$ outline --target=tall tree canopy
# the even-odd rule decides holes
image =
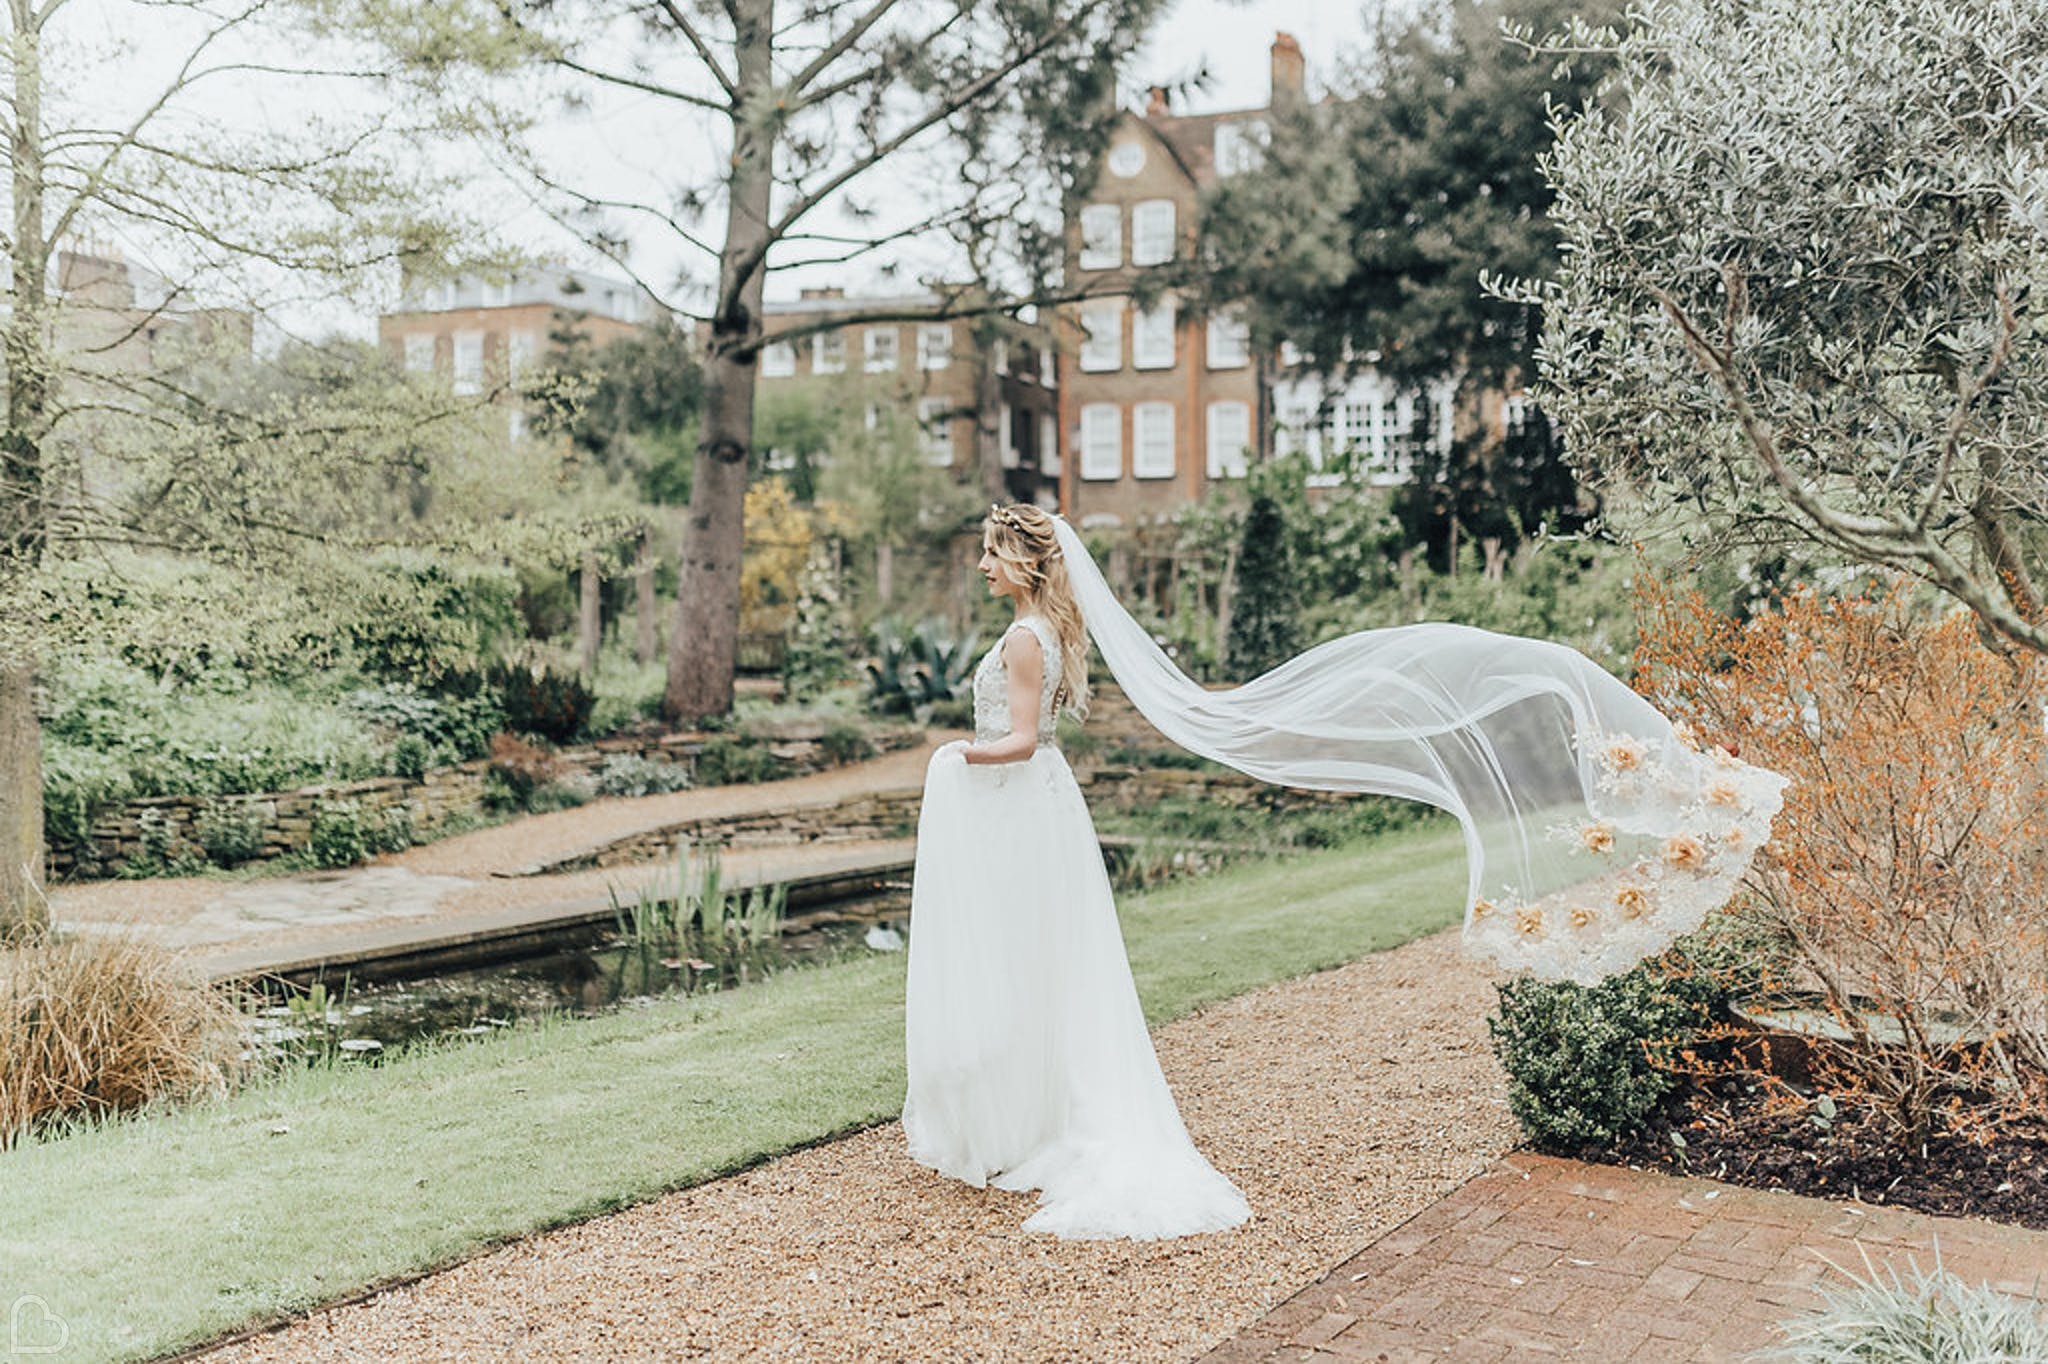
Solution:
[[[1920,576],[1973,609],[1990,632],[2048,652],[2041,580],[2048,519],[2048,348],[2035,314],[2048,282],[2048,99],[2048,0],[1895,0],[1888,4],[1814,5],[1795,0],[1642,0],[1632,34],[1570,33],[1559,48],[1609,50],[1618,64],[1616,98],[1568,120],[1547,169],[1566,252],[1555,282],[1517,291],[1545,309],[1541,398],[1561,419],[1582,472],[1691,530],[1819,547],[1852,563],[1887,565]]]
[[[6,133],[8,229],[0,238],[8,289],[0,330],[0,824],[0,933],[41,922],[41,748],[32,690],[37,656],[60,631],[90,627],[97,613],[80,595],[124,565],[123,552],[192,554],[271,574],[338,562],[316,551],[336,530],[320,493],[387,483],[413,441],[449,412],[444,398],[396,385],[406,401],[364,406],[346,400],[365,388],[251,374],[255,301],[364,286],[398,257],[432,262],[489,239],[433,170],[432,131],[370,90],[381,76],[305,23],[304,11],[268,0],[10,0],[0,12],[0,107]],[[264,101],[328,100],[323,117],[270,126],[260,120]]]
[[[931,317],[925,308],[852,309],[781,330],[764,319],[764,286],[770,269],[872,261],[968,232],[1003,249],[1009,268],[959,265],[955,290],[940,289],[939,316],[997,312],[1052,295],[1061,239],[1061,190],[1085,179],[1113,114],[1114,72],[1164,0],[524,0],[328,0],[339,18],[380,37],[425,84],[443,89],[452,70],[502,77],[486,115],[472,83],[463,83],[459,116],[470,126],[496,133],[544,204],[675,308],[706,323],[702,419],[691,487],[665,709],[676,720],[722,712],[731,706],[744,495],[752,448],[757,357],[765,344],[851,324]],[[548,163],[525,136],[536,70],[552,76],[555,92],[586,103],[621,91],[654,105],[671,126],[672,169],[622,190]],[[678,290],[637,270],[628,240],[647,227],[693,259]]]
[[[1336,99],[1278,111],[1262,169],[1225,182],[1206,209],[1207,287],[1218,300],[1248,299],[1256,335],[1294,344],[1310,367],[1341,374],[1365,362],[1398,383],[1418,388],[1451,377],[1463,402],[1524,383],[1532,371],[1541,315],[1527,300],[1496,297],[1481,286],[1484,274],[1546,279],[1556,270],[1557,235],[1539,159],[1551,143],[1550,110],[1584,104],[1596,92],[1600,62],[1539,60],[1503,37],[1503,24],[1546,32],[1575,17],[1618,13],[1619,0],[1432,0],[1382,25]],[[1457,519],[1473,534],[1514,538],[1545,520],[1574,522],[1580,499],[1541,418],[1510,430],[1507,440],[1470,440],[1420,455],[1408,509],[1414,531],[1442,541],[1444,526]]]

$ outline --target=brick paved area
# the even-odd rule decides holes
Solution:
[[[2048,1301],[2048,1233],[1863,1205],[1797,1197],[1519,1153],[1510,1155],[1295,1295],[1239,1337],[1204,1356],[1200,1364],[1266,1364],[1281,1361],[1587,1361],[1737,1361],[1780,1341],[1775,1324],[1813,1304],[1812,1285],[1828,1273],[1826,1261],[1864,1275],[1864,1251],[1874,1266],[1932,1267],[1937,1240],[1942,1264],[1965,1280]]]

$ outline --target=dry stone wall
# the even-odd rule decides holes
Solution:
[[[202,846],[201,825],[210,813],[224,809],[249,822],[255,862],[305,849],[321,810],[345,801],[357,805],[366,823],[380,828],[393,819],[404,820],[414,840],[429,838],[450,823],[482,814],[490,760],[479,759],[412,778],[384,777],[309,786],[289,791],[223,797],[173,796],[136,799],[113,808],[95,822],[86,848],[52,848],[51,869],[56,877],[116,875],[124,865],[146,859],[153,846]],[[550,755],[560,776],[594,775],[609,758],[622,754],[675,763],[695,773],[696,759],[712,736],[695,732],[608,740]],[[767,745],[777,777],[796,776],[834,765],[819,736],[792,729]],[[886,752],[923,743],[923,731],[908,726],[883,731],[873,739]]]

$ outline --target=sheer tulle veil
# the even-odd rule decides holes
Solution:
[[[1318,645],[1243,685],[1212,692],[1185,675],[1118,602],[1075,529],[1062,517],[1052,519],[1088,632],[1124,693],[1149,722],[1177,745],[1269,782],[1301,788],[1379,794],[1421,801],[1455,815],[1463,829],[1469,872],[1464,941],[1469,950],[1511,971],[1591,983],[1659,951],[1729,899],[1768,833],[1787,779],[1718,750],[1702,751],[1690,734],[1585,656],[1563,645],[1438,622],[1359,632]]]

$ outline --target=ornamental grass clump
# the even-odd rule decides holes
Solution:
[[[1749,914],[1780,941],[1790,968],[1765,990],[1815,1000],[1845,1040],[1820,1040],[1811,1055],[1817,1084],[1865,1104],[1908,1151],[1920,1151],[1937,1128],[1983,1140],[2014,1124],[2048,1121],[2048,794],[2043,711],[2048,659],[1987,649],[1969,616],[1927,612],[1902,585],[1882,595],[1826,600],[1804,590],[1742,622],[1646,583],[1642,588],[1639,687],[1701,738],[1793,779],[1770,843],[1749,877]]]
[[[1913,1262],[1909,1278],[1892,1269],[1881,1278],[1866,1261],[1867,1279],[1846,1273],[1844,1285],[1822,1284],[1817,1290],[1821,1300],[1813,1310],[1780,1325],[1787,1343],[1764,1357],[1794,1364],[1972,1364],[2048,1360],[2048,1326],[2036,1304],[1998,1292],[1987,1285],[1969,1285],[1937,1264],[1931,1273]]]
[[[128,936],[36,939],[0,949],[0,1148],[44,1124],[70,1117],[92,1117],[135,1109],[158,1100],[186,1100],[224,1091],[248,1064],[241,1016],[232,1003],[165,949]]]

